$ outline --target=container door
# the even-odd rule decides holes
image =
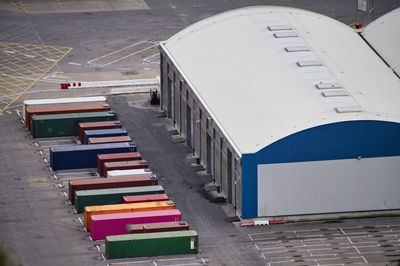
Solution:
[[[191,237],[190,244],[190,249],[193,249],[191,250],[195,249],[195,238],[193,237]]]

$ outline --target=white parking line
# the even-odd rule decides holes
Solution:
[[[68,64],[73,65],[81,66],[81,64],[79,63],[72,62],[68,62]]]
[[[148,42],[146,41],[139,41],[139,42],[132,44],[128,46],[115,51],[109,53],[105,55],[98,57],[87,62],[88,63],[90,64],[91,63],[98,60],[111,55],[122,51],[134,46],[144,43]]]
[[[141,53],[150,49],[159,46],[157,45],[153,45],[149,47],[148,47],[133,53],[127,55],[120,58],[99,66],[104,67],[117,62],[123,60],[127,58]]]
[[[366,264],[368,264],[368,262],[365,258],[364,256],[360,257],[363,259]]]
[[[118,262],[114,262],[110,264],[107,265],[116,265],[131,264],[147,263],[150,263],[154,261],[150,260],[147,260],[145,261],[134,261]]]
[[[76,180],[89,178],[93,178],[93,176],[77,176],[75,177],[62,177],[58,179],[62,181]]]
[[[143,61],[147,61],[152,58],[158,57],[159,55],[159,53],[157,53],[155,54],[150,56],[143,59]]]
[[[69,175],[84,174],[90,174],[94,172],[91,172],[87,171],[81,172],[76,171],[78,172],[59,172],[58,175]]]
[[[187,266],[192,265],[202,265],[202,263],[195,262],[193,263],[176,264],[172,264],[162,265],[165,266],[182,266],[189,265]]]
[[[72,142],[75,140],[71,138],[69,139],[63,139],[47,140],[40,140],[37,142],[42,143],[47,143],[52,142],[50,143],[55,142]]]
[[[291,263],[295,261],[292,259],[290,260],[278,261],[270,262],[271,263],[276,264],[287,263]]]

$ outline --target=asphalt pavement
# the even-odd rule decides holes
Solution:
[[[348,25],[354,23],[357,1],[335,1],[291,0],[273,1],[251,0],[191,0],[81,0],[49,0],[11,1],[0,1],[0,180],[0,243],[16,265],[246,265],[288,265],[361,264],[372,263],[380,265],[396,264],[400,257],[400,219],[396,217],[384,217],[296,223],[245,228],[230,222],[235,220],[229,205],[212,203],[203,194],[202,185],[211,181],[211,177],[194,172],[185,158],[192,152],[184,143],[174,143],[170,134],[171,121],[159,115],[159,109],[148,104],[148,95],[133,94],[109,97],[110,102],[153,171],[159,176],[160,182],[190,225],[200,236],[200,254],[192,256],[167,256],[107,261],[104,257],[104,241],[91,241],[82,225],[82,216],[74,213],[65,196],[67,180],[95,177],[95,169],[53,172],[48,167],[48,150],[49,146],[75,143],[75,138],[33,139],[23,125],[20,118],[22,99],[69,97],[106,93],[104,89],[60,90],[60,82],[153,78],[159,74],[159,61],[157,43],[168,38],[182,29],[202,19],[227,10],[254,5],[281,5],[308,9],[337,19]],[[382,0],[374,2],[374,14],[376,18],[399,6],[399,0]]]

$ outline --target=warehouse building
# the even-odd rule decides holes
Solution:
[[[172,120],[177,129],[200,159],[201,163],[214,178],[221,192],[232,205],[240,217],[247,218],[400,209],[400,80],[360,36],[345,24],[319,14],[293,8],[264,6],[238,9],[213,16],[188,27],[161,44],[161,107]]]
[[[400,41],[400,32],[399,28],[400,22],[400,8],[398,8],[382,16],[366,26],[361,32],[360,34],[379,55],[383,59],[396,75],[400,78],[400,51],[399,47]]]

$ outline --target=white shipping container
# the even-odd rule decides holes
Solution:
[[[153,175],[153,173],[148,169],[132,169],[128,170],[116,170],[108,171],[107,173],[107,177],[117,177],[128,176],[141,175],[146,174]]]

